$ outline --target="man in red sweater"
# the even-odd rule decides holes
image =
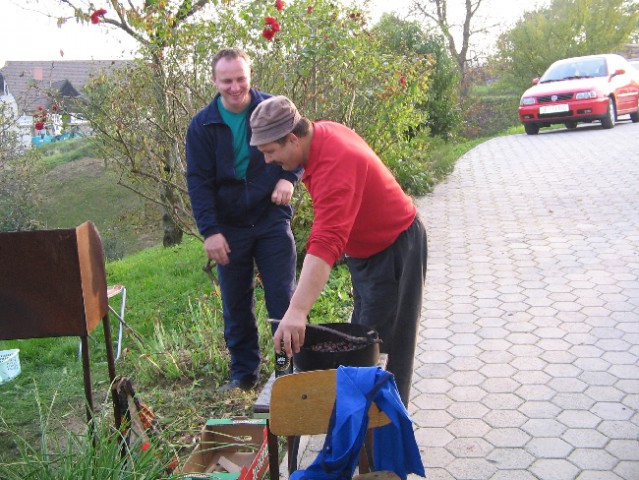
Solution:
[[[254,111],[250,120],[252,135],[250,143],[263,152],[266,163],[274,163],[289,171],[304,166],[303,180],[311,196],[314,213],[314,220],[306,247],[307,251],[296,290],[274,336],[276,352],[282,347],[289,357],[298,352],[304,341],[307,316],[328,280],[332,266],[344,253],[352,277],[354,300],[354,309],[351,321],[377,330],[382,340],[382,351],[388,354],[387,369],[394,374],[403,404],[408,405],[416,341],[421,314],[427,255],[426,233],[412,200],[401,188],[390,171],[362,138],[346,126],[330,121],[312,122],[301,116],[293,103],[287,97],[277,96],[262,102]]]

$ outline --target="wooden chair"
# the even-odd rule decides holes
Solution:
[[[275,379],[272,386],[270,405],[269,430],[272,435],[287,437],[289,460],[289,474],[297,468],[297,459],[290,456],[296,456],[295,438],[304,435],[318,435],[327,433],[336,394],[336,369],[310,371],[281,376]],[[379,479],[390,480],[399,478],[395,473],[386,471],[374,471],[370,449],[366,449],[366,444],[372,445],[372,434],[371,429],[385,425],[391,421],[374,403],[369,410],[369,427],[367,439],[360,455],[359,472],[354,478],[362,480]]]
[[[88,337],[90,333],[99,323],[103,322],[109,380],[113,384],[116,376],[109,318],[105,264],[100,236],[92,222],[85,222],[76,228],[38,231],[0,233],[0,340],[79,336],[81,341],[87,414],[87,420],[91,422],[93,414],[93,400]],[[120,418],[116,393],[112,391],[116,427],[119,427]]]

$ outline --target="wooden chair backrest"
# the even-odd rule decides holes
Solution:
[[[73,229],[0,233],[0,340],[65,336],[86,336],[97,326],[107,313],[108,305],[105,266],[101,241],[95,226],[89,221]]]
[[[332,369],[296,373],[279,377],[273,382],[271,393],[269,429],[274,435],[283,436],[317,435],[327,433],[330,418],[336,395],[336,370]],[[369,411],[369,428],[373,428],[391,423],[387,416],[373,404]]]

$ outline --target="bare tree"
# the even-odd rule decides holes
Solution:
[[[469,64],[472,59],[469,58],[471,39],[476,33],[484,33],[487,29],[486,25],[478,29],[474,26],[473,21],[479,9],[486,0],[412,0],[412,11],[428,23],[434,23],[445,38],[449,53],[455,61],[460,75],[461,96],[465,99],[469,85]],[[463,2],[464,16],[461,26],[461,43],[457,43],[453,31],[460,26],[452,22],[449,13],[449,7],[454,8]]]

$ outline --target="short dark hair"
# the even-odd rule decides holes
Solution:
[[[230,59],[243,58],[247,63],[250,66],[251,61],[249,56],[244,50],[237,48],[223,48],[216,53],[213,57],[211,62],[212,72],[213,76],[215,76],[215,69],[218,62],[222,59]]]
[[[305,137],[310,132],[311,121],[305,117],[301,117],[301,118],[290,133],[293,133],[297,138]],[[275,141],[277,143],[282,145],[286,143],[288,135],[287,135]]]

